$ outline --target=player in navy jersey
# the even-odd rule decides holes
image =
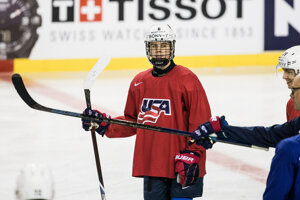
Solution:
[[[173,60],[175,53],[175,35],[172,29],[167,25],[158,25],[151,28],[146,37],[145,44],[147,58],[154,67],[136,75],[130,85],[125,108],[124,115],[115,118],[139,123],[143,124],[182,130],[191,131],[195,130],[199,124],[208,120],[211,115],[210,107],[204,90],[201,83],[198,78],[192,71],[185,67],[175,64]],[[201,197],[203,188],[203,178],[206,173],[205,169],[206,153],[207,143],[189,145],[189,138],[182,136],[156,132],[150,130],[140,129],[113,124],[108,124],[101,122],[96,130],[99,134],[104,135],[110,138],[117,137],[128,137],[136,134],[136,140],[134,154],[132,175],[135,177],[140,177],[144,178],[144,200],[175,200],[183,199],[190,200],[196,197]],[[88,115],[96,115],[109,116],[99,111],[86,109],[84,113]],[[91,127],[90,121],[83,120],[82,127],[88,131]]]
[[[200,125],[194,133],[192,137],[196,140],[200,139],[202,137],[206,137],[215,132],[216,132],[219,138],[226,138],[259,146],[276,147],[275,156],[273,157],[265,191],[263,197],[264,200],[300,200],[300,121],[300,117],[299,117],[280,125],[274,125],[270,127],[255,126],[249,127],[241,127],[228,125],[228,124],[224,116],[221,117],[213,117],[207,122]],[[296,76],[290,88],[292,92],[290,96],[293,100],[295,110],[300,110],[300,76]]]

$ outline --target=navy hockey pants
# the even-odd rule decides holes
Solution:
[[[201,197],[203,192],[203,176],[202,178],[198,178],[195,183],[182,189],[181,185],[177,183],[175,179],[171,179],[158,177],[144,177],[144,200],[171,200],[171,197],[192,198],[197,197]]]

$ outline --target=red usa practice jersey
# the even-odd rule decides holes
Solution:
[[[287,121],[289,121],[299,116],[300,116],[300,111],[295,110],[294,105],[294,103],[291,97],[287,103],[286,110]]]
[[[154,77],[151,69],[142,72],[135,76],[130,85],[124,115],[115,119],[122,119],[149,125],[189,131],[193,131],[202,123],[208,121],[211,116],[211,110],[204,90],[199,80],[195,74],[185,67],[176,65],[169,73],[161,77]],[[133,163],[133,176],[137,177],[146,176],[175,178],[174,171],[174,160],[175,154],[181,150],[187,149],[196,151],[200,154],[199,169],[200,177],[205,176],[205,168],[206,152],[204,148],[195,144],[188,146],[188,138],[172,134],[164,133],[141,129],[134,129],[134,128],[111,124],[106,133],[106,137],[128,137],[136,134],[136,139]]]

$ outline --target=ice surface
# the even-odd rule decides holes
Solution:
[[[48,165],[54,174],[55,184],[55,200],[83,200],[100,199],[97,174],[90,133],[82,131],[80,119],[52,114],[31,109],[22,101],[14,89],[12,84],[1,76],[0,82],[0,199],[14,199],[14,193],[17,175],[20,169],[28,163],[43,163]],[[225,115],[230,124],[247,126],[254,125],[262,125],[266,126],[285,122],[285,106],[290,94],[283,80],[274,74],[254,75],[198,75],[207,93],[213,115]],[[224,144],[215,144],[213,149],[207,152],[207,173],[205,180],[203,199],[216,200],[252,200],[261,199],[274,150],[264,151]],[[142,179],[131,177],[132,160],[135,137],[115,139],[102,138],[98,136],[98,145],[107,199],[112,200],[124,200],[143,199]],[[64,75],[56,75],[60,78],[53,79],[53,73],[49,79],[47,74],[42,76],[29,74],[24,75],[28,89],[33,98],[43,105],[60,109],[81,112],[85,107],[83,88],[83,81],[86,76],[86,72],[73,78],[64,78]],[[133,77],[132,75],[115,77],[111,75],[105,78],[105,71],[95,82],[91,90],[92,107],[97,108],[114,116],[122,115],[130,82]]]

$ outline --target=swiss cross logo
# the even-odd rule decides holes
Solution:
[[[102,19],[102,0],[80,0],[80,21],[83,22],[101,21]]]

